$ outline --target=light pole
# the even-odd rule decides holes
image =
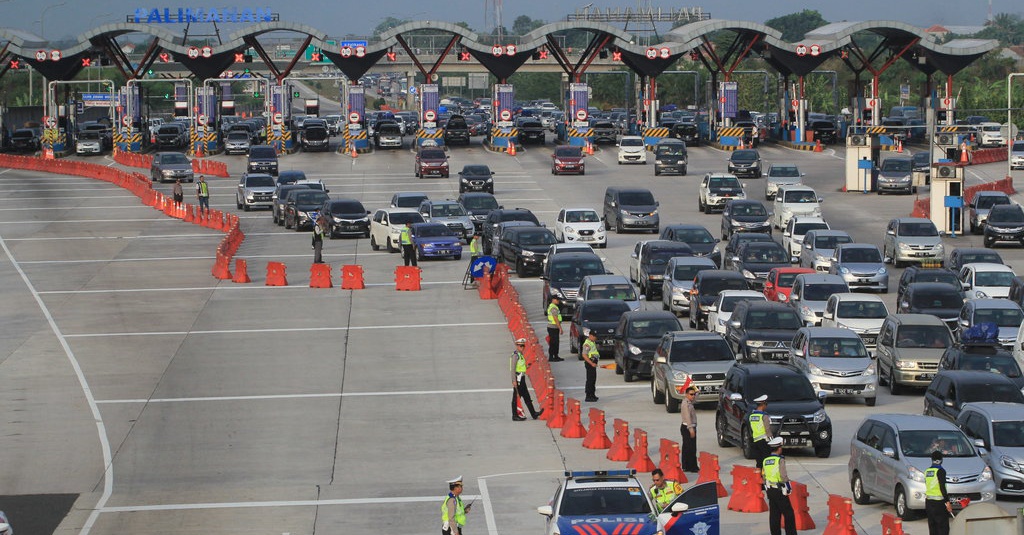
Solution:
[[[54,4],[47,6],[42,10],[39,22],[40,26],[40,37],[43,37],[45,40],[45,31],[44,26],[46,13],[51,9],[57,7],[65,6],[67,3],[66,1]]]
[[[1008,168],[1006,178],[1012,177],[1012,153],[1014,142],[1012,115],[1013,108],[1012,93],[1012,83],[1014,78],[1024,76],[1024,73],[1009,73],[1007,79],[1007,132],[1009,139],[1007,141],[1007,160]]]

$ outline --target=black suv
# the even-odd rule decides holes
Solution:
[[[962,285],[955,271],[945,268],[925,268],[918,266],[908,266],[901,276],[897,288],[897,303],[901,301],[908,285],[917,282],[923,282],[946,283],[961,291],[962,291]]]
[[[485,192],[493,194],[494,190],[493,177],[494,174],[487,165],[479,164],[465,165],[462,170],[458,172],[459,178],[459,194],[469,191],[474,191]]]
[[[791,307],[781,303],[764,301],[740,301],[735,307],[726,328],[726,339],[732,346],[736,355],[744,361],[776,362],[788,362],[791,343],[798,330],[804,325],[796,311]]]
[[[772,242],[776,241],[770,235],[765,233],[737,232],[731,234],[723,249],[714,249],[709,257],[722,269],[727,269],[731,267],[731,258],[735,256],[740,246],[749,242]]]
[[[837,130],[834,123],[827,121],[818,120],[811,122],[808,128],[814,135],[814,140],[819,141],[823,144],[832,144],[836,143],[838,139]]]
[[[247,165],[247,171],[250,173],[266,173],[274,176],[278,176],[279,165],[277,153],[273,146],[265,145],[257,145],[250,148]]]
[[[446,144],[452,145],[459,143],[468,145],[470,142],[470,136],[469,127],[465,119],[462,115],[452,115],[448,120],[445,126],[444,133],[444,140]]]
[[[739,247],[736,253],[730,260],[732,268],[743,275],[752,289],[762,289],[768,273],[772,268],[791,267],[790,256],[783,246],[773,241],[768,242],[751,242],[745,243]]]
[[[514,266],[516,274],[521,278],[533,273],[540,275],[543,268],[543,262],[551,245],[559,242],[548,228],[531,226],[528,227],[512,227],[504,230],[499,241],[499,259]]]
[[[518,142],[525,145],[528,141],[544,145],[546,132],[542,122],[539,118],[531,118],[521,119],[517,126],[518,134]]]
[[[544,287],[542,291],[542,310],[546,310],[551,298],[557,296],[560,300],[560,309],[563,316],[569,315],[575,308],[578,291],[584,277],[591,275],[599,275],[608,274],[600,257],[591,252],[568,251],[556,253],[547,257],[541,277],[544,282]]]
[[[631,310],[629,303],[618,299],[589,299],[579,304],[572,316],[569,331],[571,353],[578,354],[587,332],[594,331],[597,335],[596,343],[602,357],[612,356],[615,328],[623,314]],[[583,360],[582,354],[578,360]]]
[[[719,394],[715,425],[718,444],[722,447],[741,445],[745,459],[753,459],[755,454],[747,417],[757,406],[752,400],[763,395],[768,395],[766,412],[772,436],[782,437],[784,448],[813,447],[816,456],[823,458],[830,457],[833,433],[831,421],[824,408],[824,393],[818,394],[802,371],[787,364],[737,363],[729,369]]]
[[[502,208],[492,193],[480,192],[467,192],[459,195],[457,200],[471,217],[477,232],[481,231],[484,222],[491,211]]]
[[[988,217],[983,226],[984,246],[989,249],[999,241],[1012,241],[1024,245],[1024,210],[1021,206],[1014,204],[1007,205],[996,205],[991,208]]]
[[[989,371],[940,370],[927,388],[924,400],[924,415],[940,417],[955,423],[961,407],[964,403],[993,401],[1000,402],[1024,403],[1024,395],[1016,384],[1008,377]]]
[[[743,176],[754,178],[760,178],[762,175],[762,164],[759,152],[755,149],[740,149],[732,152],[728,161],[728,172],[738,177]]]
[[[494,233],[499,223],[510,221],[529,221],[540,227],[540,223],[537,218],[530,210],[522,208],[516,208],[512,209],[502,209],[492,210],[487,216],[486,220],[483,222],[481,231],[482,235],[483,253],[490,255],[499,251],[493,251],[493,244],[496,243]]]
[[[692,122],[678,122],[673,126],[671,135],[675,138],[684,141],[687,147],[691,147],[700,146],[700,136],[698,126]]]
[[[960,247],[952,249],[944,265],[955,273],[958,273],[964,264],[971,263],[982,263],[980,262],[1001,264],[1005,263],[1001,257],[997,252],[987,249],[972,247]]]
[[[321,207],[330,199],[328,193],[318,190],[309,189],[305,191],[299,190],[292,193],[289,197],[284,209],[284,225],[286,229],[293,229],[298,232],[304,229],[312,229],[319,214]]]
[[[659,239],[683,242],[690,246],[694,256],[709,256],[714,250],[717,241],[710,232],[704,226],[693,224],[672,224],[662,228]]]
[[[946,283],[915,282],[907,285],[902,297],[898,300],[896,313],[906,314],[911,313],[931,314],[942,320],[953,332],[957,327],[959,313],[964,304],[964,300],[961,290]]]
[[[613,335],[613,354],[616,364],[616,374],[624,376],[625,382],[632,382],[640,376],[650,377],[654,353],[664,334],[675,331],[682,331],[682,327],[673,313],[668,311],[646,311],[640,310],[627,312],[622,315]]]
[[[611,144],[615,144],[617,141],[618,130],[611,121],[600,120],[592,123],[591,128],[593,135],[593,143],[596,144],[604,143]]]
[[[961,343],[957,345],[947,348],[939,362],[939,370],[969,370],[991,372],[1008,378],[1019,388],[1024,387],[1024,378],[1020,367],[1011,352],[996,342],[972,343]]]
[[[327,235],[331,240],[337,236],[357,235],[368,239],[370,235],[370,213],[357,199],[336,199],[325,201],[319,212],[326,215],[328,224]]]
[[[729,200],[722,213],[721,226],[721,234],[723,241],[736,232],[754,232],[771,234],[773,229],[770,219],[770,213],[764,203],[758,200],[744,200]]]
[[[703,270],[696,274],[690,297],[689,324],[690,328],[703,329],[707,327],[709,308],[715,301],[722,290],[750,290],[744,276],[734,271],[722,270]]]

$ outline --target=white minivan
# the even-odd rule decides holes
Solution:
[[[803,185],[781,185],[778,190],[773,204],[774,224],[776,228],[784,229],[793,216],[808,216],[821,217],[822,213],[821,208],[822,198],[818,196],[813,188]]]

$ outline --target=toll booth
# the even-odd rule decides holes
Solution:
[[[437,84],[423,84],[419,86],[420,100],[420,115],[422,119],[421,126],[416,135],[415,144],[417,148],[422,145],[425,140],[431,140],[439,146],[444,146],[444,134],[443,129],[439,127],[438,116],[440,109],[440,98]]]
[[[129,84],[119,90],[117,96],[116,117],[117,121],[113,136],[114,144],[118,151],[138,153],[142,152],[142,135],[150,136],[149,130],[143,128],[141,117],[142,110],[139,84]]]
[[[496,120],[490,134],[490,144],[492,148],[508,149],[509,145],[516,144],[518,137],[518,132],[513,121],[514,107],[514,86],[510,84],[495,84],[492,113]]]
[[[191,146],[194,153],[207,155],[219,151],[218,132],[218,106],[214,86],[201,86],[196,89],[196,96],[195,100],[197,109],[196,120],[194,125],[195,139]]]
[[[566,98],[567,105],[565,109],[570,111],[569,122],[563,139],[571,146],[589,146],[593,141],[593,132],[590,127],[589,116],[589,89],[586,83],[570,83]]]
[[[963,209],[964,169],[962,164],[954,163],[938,163],[932,165],[930,199],[930,218],[935,224],[939,231],[952,235],[963,234]]]
[[[345,142],[343,150],[349,153],[354,148],[358,151],[369,151],[368,133],[365,127],[365,88],[360,85],[345,85],[347,93],[346,124],[343,134]]]
[[[268,123],[267,143],[275,147],[278,153],[284,153],[293,151],[295,146],[294,136],[290,130],[290,108],[288,96],[288,87],[284,85],[269,85],[268,89],[269,99],[268,103],[271,116],[281,118],[281,123],[275,124],[273,120]]]
[[[880,160],[881,145],[877,136],[867,133],[867,129],[860,127],[850,127],[846,137],[846,174],[845,189],[849,192],[861,191],[866,192],[875,191],[877,186],[874,171]]]

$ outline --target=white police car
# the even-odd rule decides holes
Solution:
[[[547,535],[719,535],[720,517],[716,486],[714,482],[697,485],[684,492],[670,504],[665,513],[656,516],[647,490],[635,476],[635,470],[611,470],[607,471],[581,471],[565,472],[565,478],[549,504],[538,507],[537,511],[547,518]]]

